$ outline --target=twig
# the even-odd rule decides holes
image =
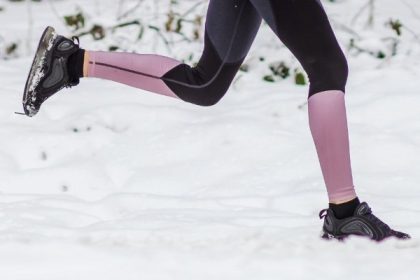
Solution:
[[[411,6],[413,5],[410,5],[410,4],[406,2],[406,0],[401,1],[407,6],[415,18],[416,17],[418,19],[420,19],[420,15],[416,12],[416,9]]]
[[[415,32],[415,31],[408,27],[404,25],[402,28],[406,30],[414,36],[415,40],[419,41],[420,39],[419,35],[416,33]]]
[[[118,14],[117,20],[121,20],[121,19],[126,17],[133,13],[143,4],[144,0],[139,0],[134,7],[133,7],[129,9],[125,12],[119,15]]]
[[[118,4],[117,13],[117,18],[119,19],[122,13],[123,8],[125,0],[119,0]]]
[[[27,54],[29,55],[31,52],[31,45],[32,33],[33,21],[32,6],[32,2],[29,0],[27,1],[28,15],[28,28],[27,33],[28,31],[27,38],[27,43],[26,41],[27,49]]]
[[[375,0],[369,0],[369,8],[370,6],[369,13],[368,24],[371,28],[374,24],[374,18],[375,4]]]
[[[168,46],[170,46],[170,42],[166,39],[158,27],[152,25],[148,25],[148,29],[149,28],[155,31],[156,31],[157,35],[162,39],[169,53],[173,52],[172,51],[170,47]]]
[[[207,1],[201,1],[195,4],[183,14],[179,17],[183,18],[190,14],[192,12],[198,7],[201,5],[204,5],[202,4],[207,3]]]
[[[374,24],[374,16],[375,0],[368,0],[368,2],[360,8],[360,10],[356,13],[351,21],[351,25],[354,25],[359,17],[361,16],[366,9],[369,9],[369,14],[367,22],[367,26],[368,26],[372,27]]]
[[[353,29],[349,27],[348,26],[336,21],[333,19],[331,19],[332,24],[337,27],[337,28],[342,30],[346,32],[351,35],[355,36],[357,39],[361,39],[362,37]]]
[[[54,5],[51,0],[47,0],[49,6],[53,13],[57,18],[59,21],[64,22],[64,20],[63,16],[60,15]],[[67,24],[64,24],[64,25],[68,32],[71,32],[71,30]]]

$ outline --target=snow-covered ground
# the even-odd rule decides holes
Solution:
[[[420,248],[420,109],[420,67],[419,42],[414,39],[403,45],[401,55],[382,62],[367,55],[349,56],[351,72],[346,95],[354,179],[360,198],[369,202],[375,213],[397,229],[409,232],[413,238],[408,241],[388,240],[379,244],[360,238],[352,238],[345,242],[323,241],[319,236],[322,223],[317,213],[329,203],[308,125],[305,87],[294,86],[290,80],[272,84],[261,81],[262,66],[255,65],[254,71],[243,73],[224,99],[215,107],[203,108],[105,81],[85,80],[77,87],[54,97],[44,105],[39,115],[31,119],[13,113],[21,110],[21,94],[32,56],[0,62],[0,280],[181,279],[272,280],[285,279],[418,279]],[[391,12],[416,32],[420,27],[419,0],[390,1],[379,0],[377,30]],[[44,3],[32,3],[33,18],[31,47],[35,49],[37,37],[47,23],[56,26],[58,31],[66,32],[48,3],[54,3],[57,12],[65,14],[63,9],[85,1],[48,1]],[[27,32],[27,3],[13,4],[2,0],[5,10],[0,13],[3,36],[18,37]],[[333,19],[346,19],[350,7],[361,7],[365,1],[326,5]],[[250,56],[274,38],[264,26]],[[114,1],[92,1],[85,9],[105,10]],[[341,43],[345,44],[346,32],[337,32]],[[93,42],[85,40],[84,47],[94,46]],[[272,48],[270,54],[276,55],[278,51]]]

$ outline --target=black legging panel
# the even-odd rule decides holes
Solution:
[[[344,92],[348,74],[348,68],[346,59],[337,41],[326,14],[319,0],[250,0],[258,10],[260,14],[279,38],[288,48],[299,61],[308,75],[310,82],[309,97],[316,93],[328,90],[340,90]]]
[[[186,64],[182,64],[165,74],[162,78],[175,94],[185,101],[204,106],[214,105],[224,96],[247,54],[253,42],[261,23],[261,18],[252,4],[248,1],[211,0],[209,6],[206,19],[205,32],[204,50],[197,66],[193,68]]]
[[[308,97],[318,92],[329,90],[345,90],[348,71],[346,59],[339,46],[322,5],[318,0],[210,0],[205,27],[205,46],[201,57],[196,67],[191,67],[185,64],[181,64],[164,75],[162,79],[178,97],[188,102],[204,106],[214,105],[224,96],[247,54],[255,38],[263,18],[282,41],[296,57],[302,65],[308,75],[310,82],[310,88]]]

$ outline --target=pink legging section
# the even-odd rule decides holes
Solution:
[[[356,195],[353,183],[349,150],[349,142],[344,95],[342,91],[331,90],[312,95],[308,101],[309,124],[316,147],[330,202],[335,201],[342,201],[354,198]],[[101,52],[89,51],[88,77],[96,77],[121,83],[148,91],[177,98],[177,97],[160,78],[167,72],[180,64],[177,60],[159,55],[110,52]]]
[[[351,167],[349,147],[349,141],[346,112],[344,93],[341,91],[332,90],[314,94],[309,98],[308,103],[309,122],[311,131],[316,147],[324,179],[327,189],[330,202],[337,201],[344,201],[356,197],[356,193],[354,188]]]
[[[89,58],[88,73],[88,77],[93,77],[110,80],[148,91],[172,97],[177,97],[160,78],[171,69],[179,65],[181,63],[174,59],[158,55],[150,54],[141,54],[129,53],[111,52],[89,51],[88,54]]]

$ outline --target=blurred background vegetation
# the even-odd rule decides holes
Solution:
[[[22,15],[22,24],[28,25],[28,33],[21,36],[9,36],[0,31],[0,60],[9,60],[31,55],[31,51],[34,47],[33,42],[37,35],[32,33],[33,17],[34,10],[31,6],[39,4],[48,4],[48,9],[45,13],[52,14],[67,28],[67,36],[77,36],[93,43],[100,42],[99,47],[111,51],[143,51],[137,47],[143,43],[153,41],[155,46],[159,45],[162,49],[152,48],[153,51],[163,52],[163,54],[172,55],[185,62],[194,65],[198,60],[197,49],[202,45],[206,8],[209,0],[191,0],[187,1],[167,0],[121,0],[115,1],[116,10],[112,12],[112,19],[107,13],[107,20],[100,19],[100,15],[93,16],[91,11],[80,4],[84,1],[60,0],[3,0],[0,4],[0,17],[13,5],[25,5],[26,15]],[[346,50],[347,54],[355,56],[362,54],[368,55],[378,60],[384,60],[389,59],[398,54],[403,34],[410,34],[410,40],[418,41],[417,33],[404,24],[404,19],[388,16],[377,19],[376,8],[380,0],[361,0],[358,9],[352,11],[351,20],[341,21],[340,17],[331,16],[333,27],[340,36],[340,42]],[[301,85],[307,84],[307,78],[299,64],[293,60],[280,58],[273,61],[265,56],[265,50],[261,49],[253,58],[254,63],[263,64],[266,70],[261,77],[265,82],[275,82],[287,79],[293,79],[294,83]],[[323,0],[325,4],[338,6],[343,5],[353,0]],[[64,11],[58,9],[56,5],[61,2],[67,2],[71,4],[72,9]],[[245,72],[252,71],[249,59],[241,66],[241,71]],[[382,31],[376,34],[365,30],[373,30],[377,25],[381,26]],[[191,52],[186,51],[184,41],[195,47]],[[96,0],[94,5],[99,5]]]

